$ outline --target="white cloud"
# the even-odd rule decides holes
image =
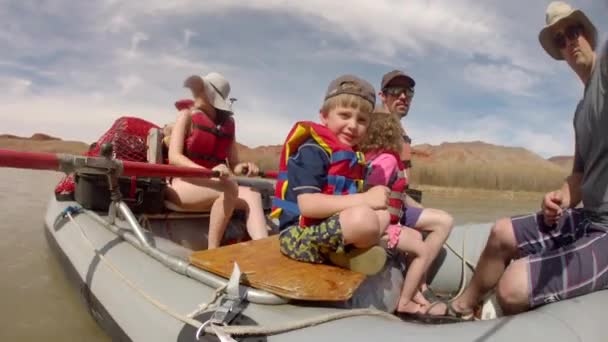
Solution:
[[[184,32],[184,39],[183,44],[184,48],[186,48],[190,45],[190,41],[192,37],[194,37],[198,35],[198,33],[188,29],[185,29]]]
[[[30,80],[18,78],[8,77],[0,77],[0,92],[9,96],[19,96],[28,93],[32,84]]]
[[[131,44],[129,49],[126,54],[129,58],[133,59],[137,57],[138,57],[138,48],[141,42],[149,40],[149,39],[148,35],[142,32],[137,32],[132,36],[131,40]]]
[[[450,0],[352,0],[346,7],[343,2],[264,0],[237,1],[163,0],[134,1],[104,0],[76,3],[65,0],[53,0],[37,6],[24,2],[0,6],[0,46],[4,50],[0,66],[0,89],[11,89],[0,95],[0,120],[6,133],[31,133],[41,131],[68,138],[91,141],[122,114],[142,116],[160,124],[174,119],[173,101],[188,94],[181,86],[185,76],[217,70],[227,75],[239,100],[235,106],[240,141],[252,145],[281,143],[295,119],[314,119],[326,82],[338,72],[353,72],[377,83],[382,73],[395,67],[408,69],[419,78],[414,115],[427,118],[425,123],[412,122],[413,135],[437,144],[445,140],[481,140],[501,144],[525,146],[543,154],[570,150],[571,139],[563,139],[572,130],[569,125],[545,133],[538,122],[516,122],[528,112],[558,113],[554,120],[569,123],[572,115],[561,108],[574,108],[573,92],[580,96],[580,86],[566,67],[550,60],[538,46],[536,35],[542,24],[546,2]],[[486,115],[477,119],[470,119],[470,113],[488,112],[485,108],[495,108],[494,113],[513,112],[513,116]],[[28,124],[24,125],[16,120],[15,113],[19,113]],[[444,119],[449,129],[438,125]],[[34,25],[21,20],[25,15]]]
[[[558,155],[573,155],[574,136],[572,127],[569,122],[540,124],[532,122],[512,122],[497,116],[485,116],[477,119],[468,120],[460,124],[443,127],[431,123],[415,122],[410,125],[411,130],[410,134],[414,140],[414,144],[420,144],[427,143],[437,145],[443,142],[462,142],[481,141],[498,145],[525,147],[546,158]]]
[[[539,81],[541,79],[529,71],[525,71],[521,69],[515,68],[509,65],[491,65],[469,64],[464,68],[463,73],[464,79],[472,84],[489,91],[502,92],[506,92],[515,95],[531,96],[533,89]]]
[[[117,80],[121,88],[120,92],[123,96],[130,92],[133,88],[142,83],[142,79],[140,77],[133,75],[128,75],[130,76],[123,77],[119,77]]]

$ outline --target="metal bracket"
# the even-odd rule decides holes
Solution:
[[[226,289],[226,294],[222,299],[218,307],[210,319],[210,323],[214,324],[223,325],[228,323],[242,310],[241,303],[245,297],[240,294],[240,282],[242,273],[237,263],[235,261],[233,270]]]
[[[241,304],[245,298],[245,292],[241,290],[240,282],[242,273],[237,263],[235,261],[233,270],[226,289],[226,294],[222,299],[219,305],[209,320],[204,323],[198,330],[196,334],[196,338],[198,341],[203,334],[204,336],[204,328],[209,325],[213,326],[214,325],[226,326],[241,312],[243,308]]]

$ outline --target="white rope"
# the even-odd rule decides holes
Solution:
[[[468,228],[465,228],[463,233],[462,244],[462,252],[458,253],[447,241],[444,244],[451,252],[461,259],[461,279],[460,284],[458,290],[456,294],[453,298],[459,297],[464,291],[466,287],[467,277],[467,266],[471,268],[475,272],[475,265],[471,262],[467,260],[465,255],[466,251],[466,235]]]
[[[186,316],[189,317],[193,317],[198,315],[204,311],[211,306],[211,304],[215,302],[221,295],[227,287],[227,283],[218,288],[214,291],[213,296],[211,300],[207,302],[199,304],[198,308]]]
[[[231,335],[243,336],[250,335],[272,335],[304,328],[321,324],[340,319],[359,316],[375,316],[384,318],[395,321],[400,321],[400,319],[389,313],[374,309],[362,309],[346,310],[338,312],[314,317],[297,321],[288,322],[274,326],[228,326],[224,327],[212,324],[202,323],[187,316],[178,313],[149,295],[126,277],[111,261],[107,260],[103,254],[98,251],[89,239],[82,226],[72,216],[69,212],[66,214],[70,219],[79,229],[84,239],[95,252],[100,259],[109,269],[117,274],[126,284],[159,309],[178,320],[190,325],[201,331],[218,335],[224,333]],[[217,288],[214,293],[214,297],[207,307],[217,299],[217,293],[221,292],[222,288]],[[206,304],[201,304],[199,308],[204,306]]]
[[[66,214],[70,219],[79,229],[84,239],[94,251],[95,253],[106,266],[117,275],[130,287],[151,303],[162,311],[183,322],[191,325],[196,328],[200,327],[202,323],[186,316],[179,314],[146,293],[124,275],[112,262],[106,259],[104,255],[94,246],[88,237],[83,228],[73,217],[68,211]]]

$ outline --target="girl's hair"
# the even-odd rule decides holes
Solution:
[[[372,104],[368,101],[359,96],[351,94],[339,94],[341,95],[334,96],[324,101],[324,102],[320,111],[326,113],[333,109],[337,107],[341,107],[357,109],[362,112],[370,113],[373,109]]]
[[[377,151],[391,151],[397,153],[401,151],[403,139],[403,132],[398,118],[393,113],[379,112],[374,112],[371,116],[371,121],[364,139],[358,146],[362,152]]]

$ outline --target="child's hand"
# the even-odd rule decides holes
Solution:
[[[231,173],[230,172],[229,168],[224,164],[220,164],[211,169],[214,171],[218,171],[220,175],[219,174],[219,178],[225,179],[225,178],[229,177]]]
[[[388,207],[390,190],[388,187],[382,185],[378,185],[373,187],[364,193],[366,203],[373,209],[385,209]]]

